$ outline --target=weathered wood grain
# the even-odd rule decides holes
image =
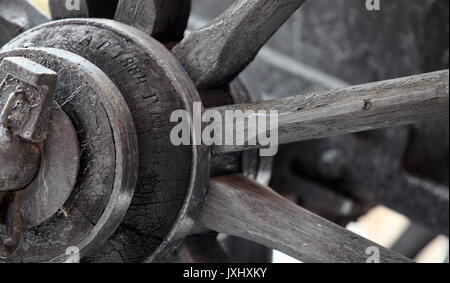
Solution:
[[[174,48],[174,52],[198,87],[203,88],[219,87],[227,84],[249,64],[255,57],[260,49],[289,17],[306,1],[303,0],[237,0],[230,8],[217,18],[208,26],[192,33]]]
[[[300,141],[328,137],[369,130],[413,123],[428,119],[449,117],[449,70],[444,70],[436,72],[356,86],[344,89],[320,92],[257,103],[226,106],[212,109],[219,110],[224,118],[226,110],[239,110],[244,111],[251,110],[258,111],[265,110],[267,114],[258,114],[258,117],[264,117],[269,120],[270,110],[278,110],[278,128],[271,129],[268,122],[267,127],[250,133],[247,124],[243,125],[245,132],[245,138],[244,145],[237,145],[215,146],[215,152],[230,152],[262,147],[260,145],[249,145],[248,141],[254,139],[255,135],[267,133],[278,130],[278,143],[283,144]],[[226,129],[228,125],[224,125],[221,130]]]
[[[218,232],[240,237],[265,245],[285,253],[304,262],[366,262],[370,255],[366,253],[368,248],[375,247],[380,250],[380,262],[411,262],[410,260],[398,254],[380,246],[301,208],[270,190],[241,175],[230,175],[211,179],[209,187],[209,193],[199,221],[206,227]]]
[[[122,22],[135,27],[154,37],[163,42],[176,42],[182,39],[186,28],[190,12],[191,0],[137,0],[133,1],[125,0],[119,0],[115,16],[115,20]]]

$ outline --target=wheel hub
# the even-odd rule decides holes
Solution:
[[[93,62],[118,86],[132,113],[138,134],[140,158],[134,162],[140,165],[138,182],[135,193],[135,202],[132,202],[129,210],[111,241],[119,241],[124,244],[120,254],[127,260],[144,260],[155,251],[186,236],[190,230],[199,204],[196,200],[201,199],[209,176],[207,153],[203,147],[177,147],[172,145],[169,139],[171,130],[170,115],[176,109],[192,109],[192,102],[201,100],[194,86],[179,64],[167,49],[143,33],[130,27],[113,21],[103,20],[60,20],[44,25],[23,34],[3,49],[38,46],[53,47],[76,53]],[[104,253],[97,254],[90,259],[109,258],[115,253],[108,250],[108,242]],[[140,217],[143,215],[152,215],[152,217]],[[143,258],[137,258],[140,253]],[[123,260],[118,257],[113,260]]]
[[[7,164],[0,169],[0,188],[6,192],[0,194],[0,259],[9,262],[59,262],[67,260],[67,252],[78,251],[85,262],[136,262],[165,261],[176,255],[186,237],[212,231],[241,237],[276,249],[305,261],[365,261],[363,248],[374,244],[303,210],[260,184],[269,182],[271,161],[260,157],[257,151],[265,146],[264,142],[252,142],[251,126],[245,124],[244,145],[214,145],[207,147],[194,140],[185,146],[174,146],[170,139],[173,129],[172,114],[179,110],[193,117],[195,101],[223,115],[228,110],[244,112],[259,108],[258,117],[264,119],[269,109],[277,109],[277,131],[277,144],[338,135],[417,121],[448,113],[448,72],[438,72],[335,91],[328,91],[266,102],[250,103],[256,100],[237,76],[253,59],[267,40],[304,2],[296,0],[277,2],[239,0],[208,26],[183,37],[191,1],[142,0],[131,3],[114,0],[106,16],[117,20],[72,19],[51,22],[25,32],[3,47],[0,58],[6,65],[12,58],[41,68],[57,79],[46,91],[11,86],[1,94],[0,164]],[[346,169],[333,171],[338,156],[324,156],[321,171],[337,179]],[[79,15],[89,17],[98,13],[92,1],[86,0]],[[52,12],[62,18],[70,16],[59,1],[51,1]],[[389,261],[409,261],[401,256],[377,246]],[[258,136],[276,126],[258,126]],[[26,97],[35,92],[41,98],[39,104]],[[15,24],[1,12],[0,20]],[[15,32],[1,37],[6,42]],[[257,34],[250,43],[245,36]],[[189,127],[202,127],[189,120]],[[222,129],[214,128],[214,135]],[[330,252],[340,248],[339,254]]]
[[[136,181],[137,153],[136,136],[130,113],[120,93],[108,77],[89,62],[74,54],[65,51],[53,49],[20,49],[0,53],[0,60],[10,57],[25,58],[42,65],[58,74],[58,82],[56,86],[54,98],[59,106],[54,105],[49,135],[42,149],[43,154],[39,172],[33,182],[26,188],[15,194],[11,200],[2,231],[8,231],[8,225],[23,230],[16,232],[15,248],[6,258],[10,261],[63,261],[66,256],[65,252],[68,247],[75,246],[86,253],[93,247],[103,242],[115,229],[126,211],[132,195]],[[60,112],[59,107],[65,112]],[[10,237],[4,236],[4,240]]]

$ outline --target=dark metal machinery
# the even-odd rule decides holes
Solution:
[[[400,126],[440,118],[448,120],[448,73],[447,66],[424,68],[423,74],[398,79],[376,78],[378,82],[262,102],[238,76],[283,23],[301,6],[308,7],[303,0],[238,0],[208,25],[184,36],[191,8],[190,1],[180,0],[99,1],[84,0],[76,11],[66,9],[66,1],[49,1],[55,21],[48,21],[25,1],[0,0],[0,82],[0,262],[60,262],[68,259],[67,248],[78,247],[84,262],[154,262],[175,261],[220,262],[229,260],[217,238],[218,233],[239,237],[285,253],[305,262],[366,262],[368,247],[378,247],[382,262],[411,262],[408,258],[365,239],[339,226],[364,214],[373,205],[380,203],[399,211],[436,234],[448,234],[448,176],[422,166],[436,159],[436,147],[441,146],[448,161],[448,123],[441,122],[447,142],[437,145],[443,133],[417,123],[413,130]],[[285,144],[275,162],[271,185],[278,193],[268,188],[272,159],[258,156],[261,146],[175,146],[170,143],[171,113],[179,108],[193,114],[193,102],[201,102],[204,108],[220,111],[258,109],[279,111],[279,142]],[[230,247],[249,244],[231,240],[225,247]],[[279,195],[292,196],[303,208]],[[264,259],[265,250],[255,246]]]

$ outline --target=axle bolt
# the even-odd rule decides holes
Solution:
[[[12,191],[21,190],[31,183],[39,170],[40,160],[40,150],[46,138],[51,105],[53,98],[53,93],[56,86],[57,76],[55,72],[27,59],[19,57],[4,58],[0,65],[0,71],[6,73],[6,77],[0,86],[0,191]]]
[[[25,142],[17,137],[10,134],[9,130],[3,127],[0,127],[0,191],[10,191],[24,188],[33,180],[37,173],[40,161],[40,149],[34,144]]]

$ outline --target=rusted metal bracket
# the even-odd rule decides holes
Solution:
[[[0,65],[0,70],[8,74],[0,86],[0,125],[1,129],[0,158],[2,165],[0,172],[0,191],[11,190],[20,190],[30,183],[34,178],[39,167],[40,157],[40,147],[46,138],[54,92],[57,80],[57,74],[53,71],[22,57],[10,57],[4,59]]]
[[[48,123],[51,110],[50,107],[52,103],[57,80],[57,73],[45,67],[23,57],[10,57],[4,59],[0,65],[0,70],[8,74],[5,80],[0,87],[0,105],[4,104],[0,117],[0,123],[13,134],[27,141],[36,143],[44,141],[47,135]]]
[[[25,224],[21,207],[22,193],[11,192],[7,195],[6,191],[17,191],[23,189],[33,181],[39,169],[41,160],[41,149],[46,138],[54,92],[57,80],[57,73],[25,58],[19,57],[7,57],[0,63],[0,71],[6,73],[6,77],[0,86],[0,193],[4,194],[1,198],[0,209],[6,211],[2,214],[4,219],[0,219],[0,258],[8,257],[16,250],[21,241],[22,230]]]

